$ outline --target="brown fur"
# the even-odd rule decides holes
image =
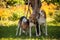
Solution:
[[[29,21],[34,23],[35,25],[37,20],[36,19],[36,15],[35,14],[31,14],[29,18]]]
[[[46,13],[43,9],[41,12],[43,12],[44,16],[45,19],[46,17]]]
[[[19,25],[23,30],[27,30],[27,29],[29,26],[29,24],[24,22],[23,24],[22,21],[19,20]]]
[[[29,20],[33,22],[34,24],[37,20],[38,19],[41,17],[40,13],[33,13],[35,14],[31,14],[29,18]],[[44,10],[40,11],[43,12],[44,16],[45,20],[46,18],[46,14]],[[37,17],[39,18],[36,18]]]

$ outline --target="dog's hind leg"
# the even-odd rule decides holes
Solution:
[[[37,31],[36,36],[38,36],[42,33],[40,31],[40,26],[38,22],[36,24],[36,33]]]
[[[39,24],[39,36],[41,36],[41,29],[40,31],[41,27]]]
[[[21,33],[22,29],[20,27],[19,34],[20,37]]]
[[[18,35],[19,25],[18,26],[16,29],[16,37]]]
[[[30,38],[31,36],[31,28],[30,26],[29,32]]]
[[[48,35],[47,30],[47,24],[45,22],[45,35],[47,36]]]
[[[31,38],[32,33],[31,35],[31,27],[32,27],[30,22],[29,27],[29,35]]]

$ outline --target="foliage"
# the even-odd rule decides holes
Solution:
[[[24,4],[24,0],[1,0],[0,2],[0,6],[3,7],[9,8],[7,7],[11,6],[20,4]]]
[[[12,0],[14,1],[18,2],[15,4],[24,4],[24,0]]]
[[[47,15],[50,13],[54,14],[52,13],[54,13],[57,6],[51,3],[48,5],[48,4],[45,0],[43,3],[42,1],[42,5],[41,9],[45,11]]]
[[[13,13],[12,18],[11,16],[11,20],[17,20],[18,18],[18,17],[17,13]]]
[[[49,12],[49,15],[50,17],[53,16],[53,13]]]
[[[56,3],[60,5],[60,0],[44,0],[48,3],[51,3],[55,4]]]
[[[11,17],[9,17],[9,20],[14,21],[18,20],[21,16],[24,16],[24,13],[21,11],[15,11],[13,12]]]
[[[8,17],[10,17],[12,15],[10,10],[5,8],[0,8],[0,17],[3,19],[8,19]]]
[[[8,2],[7,0],[7,5],[14,5],[16,2],[17,4],[17,2],[13,0],[9,0]]]
[[[54,19],[56,20],[53,20],[57,23],[60,23],[60,10],[59,10],[55,12]]]
[[[26,5],[21,5],[19,6],[12,6],[9,8],[0,8],[0,20],[1,18],[5,19],[9,19],[10,20],[13,15],[17,17],[13,20],[20,18],[21,16],[25,16],[28,15],[29,17],[30,13],[27,14],[28,8],[28,6]],[[55,11],[56,6],[51,3],[48,5],[47,2],[43,1],[45,2],[42,2],[42,6],[41,9],[43,9],[46,13],[48,16],[50,12],[51,14],[52,12],[52,16]],[[30,10],[32,14],[32,8],[30,6]]]

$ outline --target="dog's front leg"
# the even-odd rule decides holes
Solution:
[[[41,29],[40,31],[41,28],[39,23],[39,36],[41,36]]]
[[[18,35],[19,25],[18,26],[16,29],[16,37]]]
[[[31,22],[29,25],[29,35],[31,38]]]
[[[37,30],[35,25],[36,36],[38,36]]]
[[[19,35],[20,37],[21,33],[22,30],[20,26]]]
[[[40,26],[39,24],[38,27],[39,29],[37,33],[37,30],[36,25],[35,28],[36,32],[36,36],[40,36],[41,35]],[[38,34],[38,32],[39,32],[39,33]]]
[[[30,38],[31,36],[31,25],[30,28],[30,32],[29,30],[30,34]]]
[[[47,24],[45,22],[45,35],[47,36],[48,35],[47,30]]]

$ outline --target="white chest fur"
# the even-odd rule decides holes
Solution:
[[[31,22],[30,23],[30,27],[35,26],[35,24]]]
[[[46,22],[46,19],[43,12],[40,10],[40,19],[39,17],[38,21],[40,25]]]
[[[45,23],[46,19],[41,17],[38,19],[39,24],[41,24]]]

